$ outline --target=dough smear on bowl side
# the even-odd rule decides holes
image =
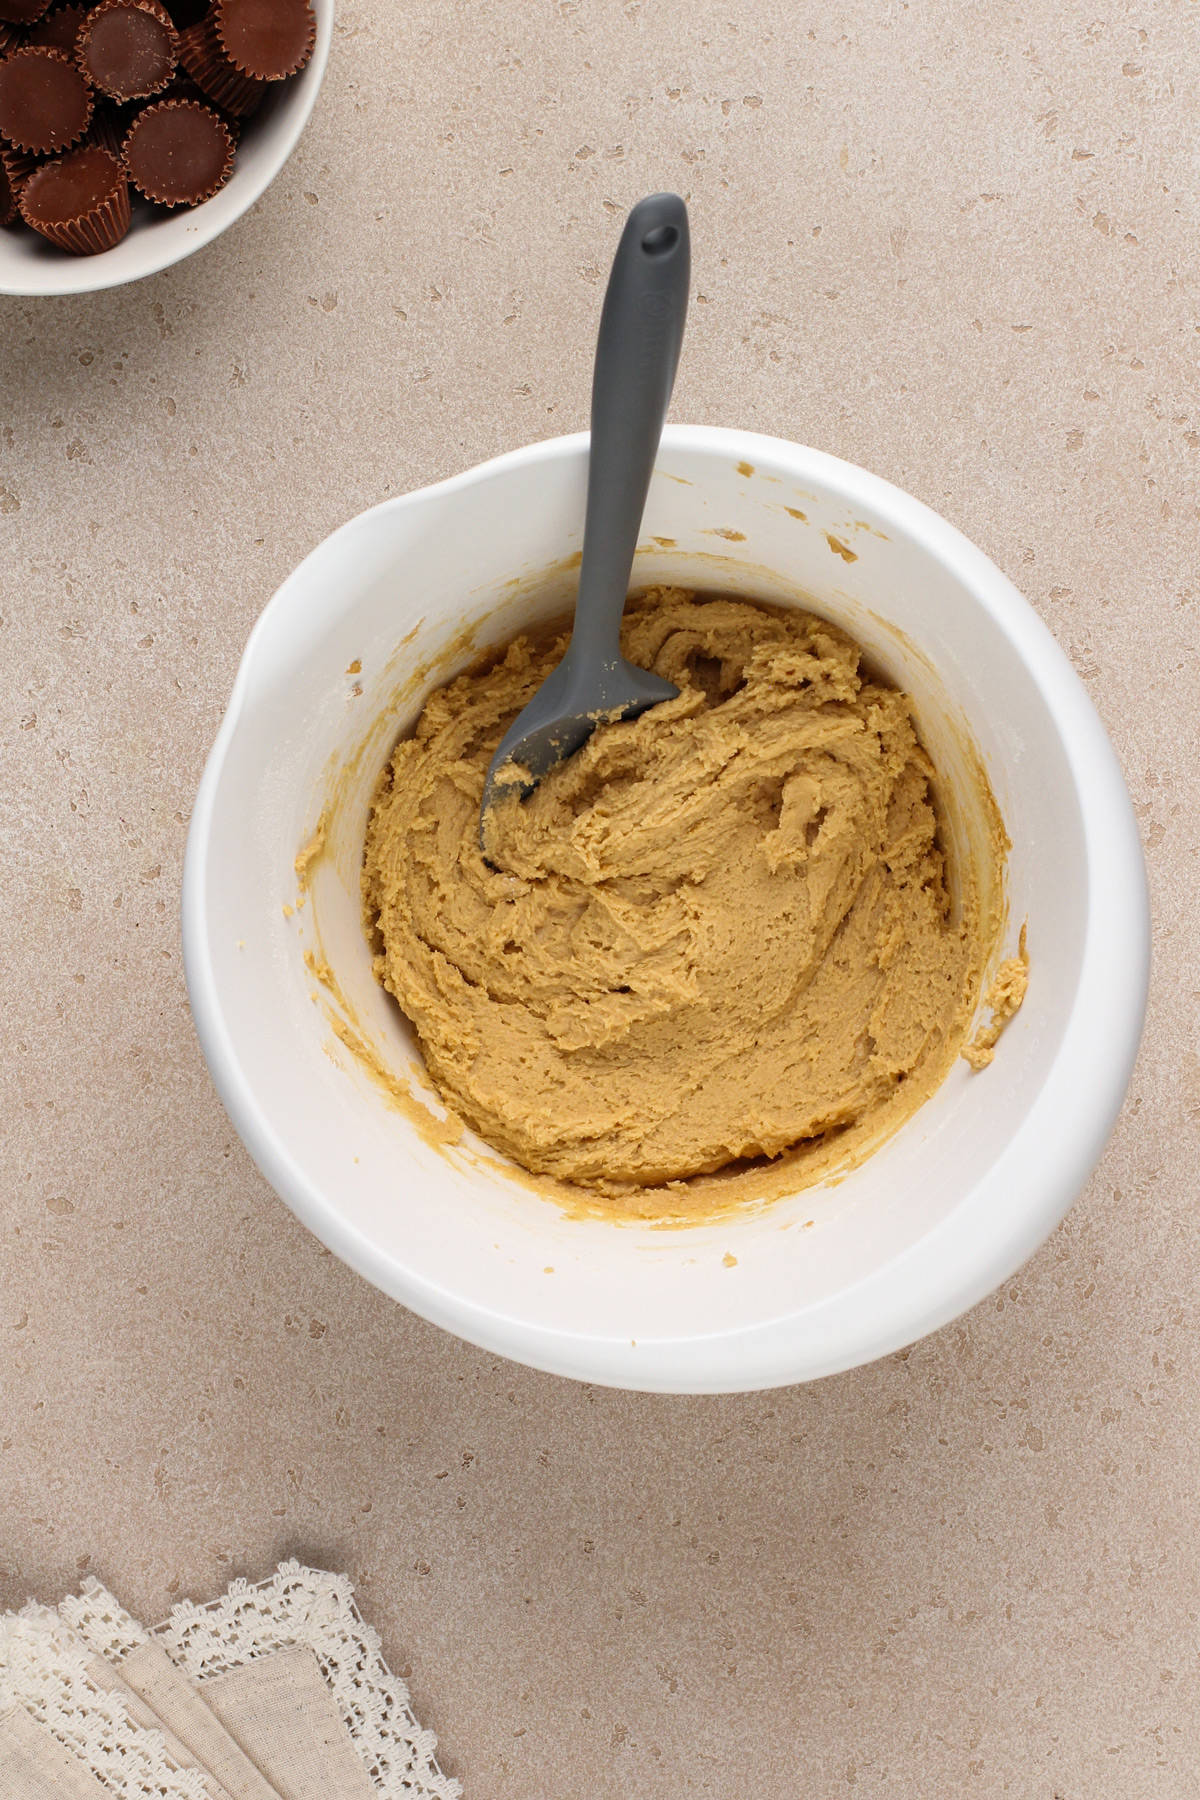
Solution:
[[[680,695],[631,721],[605,724],[527,798],[498,801],[486,861],[477,838],[484,773],[501,735],[562,653],[562,639],[519,639],[429,696],[413,733],[398,743],[378,785],[368,826],[362,882],[378,977],[413,1024],[433,1082],[447,1103],[484,1139],[529,1171],[618,1197],[788,1153],[799,1186],[865,1155],[922,1105],[962,1051],[1003,920],[982,914],[975,872],[960,867],[953,907],[932,765],[917,736],[907,696],[864,672],[859,645],[816,615],[660,587],[630,602],[621,638],[625,656],[679,686]],[[985,853],[1000,865],[1007,845],[993,804],[996,827]]]

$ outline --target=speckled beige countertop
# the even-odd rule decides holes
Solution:
[[[0,301],[0,731],[3,868],[0,925],[0,1603],[56,1594],[89,1568],[150,1614],[294,1551],[350,1571],[471,1800],[1019,1796],[1021,1800],[1191,1800],[1200,1784],[1200,1060],[1197,1043],[1200,852],[1200,200],[1196,186],[1200,11],[1186,0],[981,7],[972,0],[473,0],[343,0],[328,81],[299,153],[253,214],[193,261],[135,287],[70,302]],[[868,465],[946,512],[1015,578],[1073,656],[1119,748],[1149,846],[1157,956],[1149,1029],[1128,1105],[1099,1172],[1061,1230],[1002,1294],[911,1352],[813,1387],[722,1400],[652,1398],[588,1389],[496,1361],[398,1309],[322,1251],[257,1176],[212,1092],[189,1021],[179,953],[178,886],[189,806],[251,623],[279,582],[323,535],[362,507],[532,439],[585,425],[593,332],[618,216],[641,191],[677,184],[693,206],[695,302],[672,416],[784,434]]]

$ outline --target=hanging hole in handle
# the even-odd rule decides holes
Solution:
[[[653,257],[662,256],[674,248],[679,240],[679,232],[677,226],[665,224],[650,230],[642,239],[641,247],[646,254]]]

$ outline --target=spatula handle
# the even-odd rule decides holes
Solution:
[[[641,200],[630,212],[615,255],[602,310],[593,377],[586,527],[572,645],[584,658],[608,661],[617,655],[619,629],[650,480],[681,349],[689,293],[690,247],[687,210],[680,196],[662,192]]]

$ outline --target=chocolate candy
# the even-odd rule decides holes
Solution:
[[[150,97],[164,90],[174,73],[178,54],[178,40],[169,16],[157,0],[101,0],[101,4],[87,15],[79,36],[78,57],[83,74],[99,91],[121,102]]]
[[[27,180],[19,196],[20,213],[28,225],[60,247],[76,254],[96,254],[114,246],[130,227],[130,205],[128,183],[120,160],[101,147],[88,145],[42,164]]]
[[[307,0],[214,0],[213,19],[216,35],[226,59],[243,74],[260,81],[282,80],[298,72],[311,57],[316,33],[315,17]]]
[[[59,49],[28,46],[11,51],[0,64],[0,138],[19,149],[43,154],[65,149],[80,141],[92,116],[91,90],[70,58]]]
[[[224,53],[211,16],[179,34],[179,59],[182,67],[209,99],[224,111],[245,118],[257,109],[266,93],[268,85],[265,81],[248,76],[233,65]]]
[[[25,42],[35,46],[59,48],[74,59],[81,25],[89,12],[85,5],[70,4],[58,7],[46,14],[26,35]]]
[[[131,182],[146,198],[167,206],[195,205],[212,196],[224,183],[231,172],[235,147],[233,137],[221,117],[211,108],[187,99],[157,102],[141,112],[130,129],[124,144],[124,159]]]

